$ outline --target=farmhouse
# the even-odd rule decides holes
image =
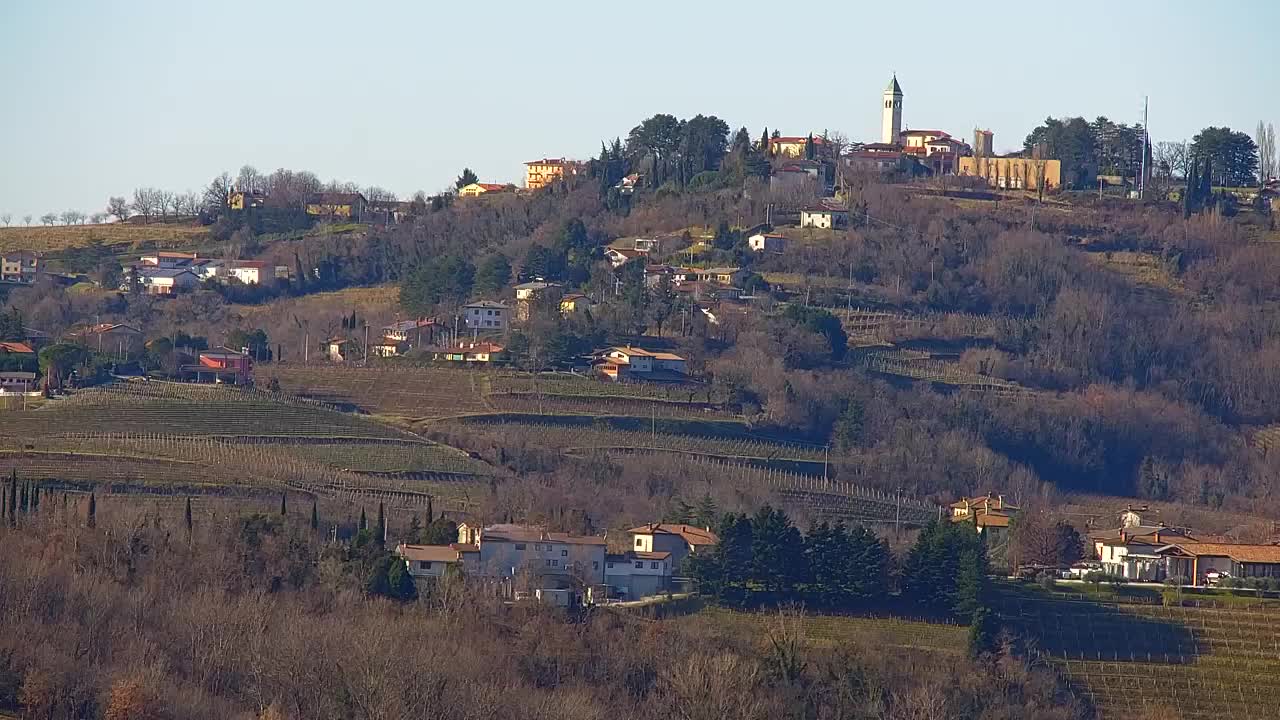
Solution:
[[[437,351],[434,355],[434,359],[439,360],[458,362],[477,362],[486,363],[503,361],[506,357],[505,348],[501,345],[489,342],[462,342],[448,348]]]
[[[510,524],[495,524],[471,532],[459,526],[459,541],[463,542],[473,535],[480,554],[476,572],[485,577],[511,578],[523,573],[538,578],[540,587],[568,587],[574,579],[581,585],[597,585],[603,582],[606,539],[602,537],[573,535],[568,533],[550,532],[541,527]]]
[[[463,317],[466,328],[474,330],[503,331],[507,330],[511,308],[501,303],[492,301],[480,301],[463,306]]]
[[[487,194],[500,193],[514,190],[514,186],[505,184],[487,183],[482,183],[476,182],[464,186],[458,190],[459,197],[476,197]]]
[[[427,343],[431,343],[434,339],[436,331],[440,329],[440,325],[435,317],[401,321],[396,322],[381,328],[384,339],[388,341],[409,343],[410,347],[417,347],[423,344],[424,334]]]
[[[81,328],[68,334],[68,338],[83,345],[100,351],[109,350],[141,342],[143,333],[138,329],[126,324],[110,324],[105,323]]]
[[[629,551],[621,554],[606,554],[605,559],[604,583],[609,587],[609,595],[627,600],[632,600],[660,594],[669,591],[673,568],[672,556],[670,552]]]
[[[603,352],[599,369],[604,376],[615,381],[626,380],[681,381],[687,376],[687,363],[684,358],[673,353],[653,351],[627,346],[609,348]]]
[[[355,357],[355,350],[350,340],[343,338],[334,337],[325,342],[325,352],[326,356],[331,362],[340,363],[344,363]]]
[[[263,281],[268,265],[265,261],[241,260],[228,262],[226,266],[228,276],[233,277],[245,284],[257,284]]]
[[[333,220],[340,219],[358,222],[363,218],[368,201],[359,193],[320,192],[314,194],[307,199],[305,209],[307,214]]]
[[[1006,538],[1011,521],[1022,508],[1006,502],[1002,495],[988,495],[984,497],[964,498],[950,505],[952,523],[966,522],[974,524],[978,533],[986,535],[989,544]]]
[[[415,578],[437,579],[443,576],[451,569],[460,569],[463,562],[463,554],[455,545],[418,545],[401,543],[395,549],[395,554],[403,559],[411,575]]]
[[[1206,584],[1205,575],[1213,570],[1235,578],[1280,577],[1280,545],[1207,543],[1192,543],[1171,544],[1155,549],[1154,554],[1164,559],[1163,577],[1180,577],[1189,579],[1193,584]]]
[[[752,251],[764,253],[781,253],[785,251],[787,239],[784,235],[776,233],[758,233],[748,238],[748,245]]]
[[[522,283],[515,286],[516,305],[516,315],[518,320],[527,321],[530,317],[533,304],[543,298],[552,299],[559,297],[562,292],[562,287],[557,283],[537,281]]]
[[[1132,519],[1126,519],[1126,524],[1119,529],[1096,532],[1090,535],[1096,555],[1105,572],[1132,580],[1157,581],[1164,577],[1164,556],[1157,554],[1157,550],[1171,544],[1185,545],[1198,542],[1186,528],[1167,527],[1162,523],[1155,525],[1143,525],[1136,513],[1131,513]]]
[[[630,261],[648,254],[646,253],[632,249],[625,249],[609,248],[604,253],[605,258],[608,260],[613,268],[618,268]]]
[[[807,143],[811,138],[814,148],[815,154],[826,152],[828,145],[827,140],[821,136],[782,136],[769,139],[769,152],[776,156],[805,157]]]
[[[141,256],[140,261],[143,266],[164,269],[186,268],[194,264],[198,258],[198,254],[175,252],[157,252]]]
[[[846,227],[848,220],[848,213],[847,209],[823,202],[816,204],[801,209],[801,227],[810,228],[830,229]]]
[[[133,273],[144,292],[157,295],[172,295],[192,289],[199,284],[199,279],[191,270],[183,268],[138,268]],[[130,287],[127,279],[120,289],[127,291]]]
[[[665,552],[671,554],[671,564],[673,568],[680,568],[685,558],[692,554],[709,550],[718,544],[718,536],[708,529],[686,524],[662,523],[652,523],[627,530],[632,539],[631,546],[633,551],[646,552]]]

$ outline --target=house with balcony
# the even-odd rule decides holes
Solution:
[[[634,600],[662,594],[671,590],[671,581],[674,567],[671,553],[666,551],[630,551],[620,554],[606,554],[605,560],[604,584],[608,586],[609,596],[623,600]]]
[[[686,380],[688,371],[686,359],[676,354],[663,351],[654,351],[628,346],[620,346],[607,349],[600,354],[597,368],[604,377],[616,381],[656,381],[679,382]]]
[[[678,572],[687,556],[697,553],[711,551],[718,543],[718,535],[709,529],[687,524],[669,523],[651,523],[632,528],[627,531],[631,538],[631,548],[632,552],[655,553],[669,553],[672,572]]]

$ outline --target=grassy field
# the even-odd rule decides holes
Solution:
[[[398,288],[392,284],[364,287],[353,287],[335,291],[310,294],[301,297],[281,299],[272,303],[253,305],[232,305],[229,309],[249,321],[255,318],[270,315],[277,316],[286,315],[313,316],[325,312],[356,310],[362,316],[383,314],[398,303]],[[371,327],[371,333],[378,329]]]
[[[108,246],[133,246],[145,243],[152,244],[156,247],[183,247],[203,240],[208,234],[207,228],[198,225],[182,223],[154,223],[150,224],[113,223],[97,225],[14,227],[0,228],[0,252],[27,250],[40,253],[48,253],[88,246],[96,241]]]
[[[412,419],[444,417],[473,412],[484,412],[489,409],[483,399],[483,373],[445,368],[352,368],[329,366],[272,365],[262,367],[257,374],[257,382],[263,386],[275,377],[284,392],[337,405],[358,408],[366,412],[393,417]]]
[[[1228,717],[1268,718],[1278,716],[1273,699],[1280,690],[1280,609],[1168,607],[1146,603],[1105,603],[1066,599],[1004,588],[1000,594],[1006,623],[1033,639],[1033,645],[1043,658],[1055,665],[1078,690],[1091,698],[1103,720],[1128,717],[1166,707],[1177,707],[1181,719],[1192,720]]]

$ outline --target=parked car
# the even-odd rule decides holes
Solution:
[[[1225,579],[1232,577],[1228,572],[1215,570],[1211,570],[1206,572],[1204,578],[1204,584],[1210,587],[1216,587]]]

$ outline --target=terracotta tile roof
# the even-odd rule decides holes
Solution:
[[[548,532],[542,527],[505,524],[486,526],[481,532],[481,543],[488,541],[527,542],[549,542],[576,545],[605,545],[607,540],[603,537],[593,536],[578,536],[567,533]]]
[[[476,186],[487,192],[492,191],[499,191],[507,188],[507,185],[499,183],[475,183]]]
[[[657,561],[669,559],[672,554],[669,552],[656,552],[634,551],[629,554],[637,559],[646,560],[653,560]]]
[[[35,352],[31,347],[24,343],[20,342],[0,342],[0,352],[14,353],[19,354],[31,354]]]
[[[525,162],[526,165],[540,165],[559,166],[563,166],[567,164],[567,160],[564,158],[553,159],[555,158],[546,158],[538,160]]]
[[[402,544],[396,548],[396,552],[404,558],[413,562],[425,561],[430,562],[459,562],[459,550],[449,545],[414,545]]]
[[[691,546],[710,545],[718,543],[718,536],[710,530],[687,524],[661,523],[652,523],[627,530],[630,535],[666,534],[679,535]]]
[[[1280,546],[1274,545],[1242,544],[1210,543],[1189,543],[1174,545],[1187,554],[1198,556],[1228,557],[1238,562],[1250,563],[1280,564]]]
[[[938,130],[914,130],[904,130],[899,134],[904,135],[935,135],[945,137],[950,137],[949,134],[944,131]]]
[[[450,547],[455,549],[460,553],[480,553],[479,545],[462,543],[451,543]]]

